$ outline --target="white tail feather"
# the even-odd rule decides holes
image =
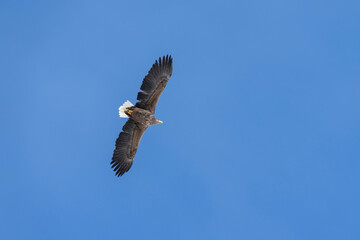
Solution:
[[[128,108],[134,106],[128,99],[123,105],[119,107],[119,116],[123,118],[128,118],[128,116],[125,112]]]

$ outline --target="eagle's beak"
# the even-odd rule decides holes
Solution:
[[[163,121],[159,120],[158,121],[159,123],[163,123]]]

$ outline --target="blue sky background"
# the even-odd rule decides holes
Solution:
[[[360,239],[360,175],[360,26],[359,1],[260,1],[17,1],[1,0],[0,5],[0,80],[1,133],[0,168],[0,239],[278,239]],[[121,178],[115,177],[110,164],[115,141],[126,120],[118,118],[118,108],[127,98],[134,103],[143,78],[155,60],[166,53],[174,57],[173,75],[158,104],[157,115],[165,124],[150,127],[143,137],[132,169]]]

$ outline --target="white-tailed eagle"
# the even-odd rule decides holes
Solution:
[[[155,62],[145,78],[144,79],[137,97],[138,102],[134,105],[127,100],[119,109],[119,113],[120,117],[129,118],[123,127],[122,131],[116,141],[111,164],[115,172],[116,176],[121,176],[130,169],[133,163],[135,155],[137,151],[139,143],[146,129],[151,125],[162,123],[162,121],[156,119],[154,115],[157,102],[172,74],[172,57],[167,55]]]

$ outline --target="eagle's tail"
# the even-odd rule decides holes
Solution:
[[[128,118],[128,116],[125,112],[128,108],[134,106],[128,99],[123,105],[119,107],[119,116],[123,118]]]

